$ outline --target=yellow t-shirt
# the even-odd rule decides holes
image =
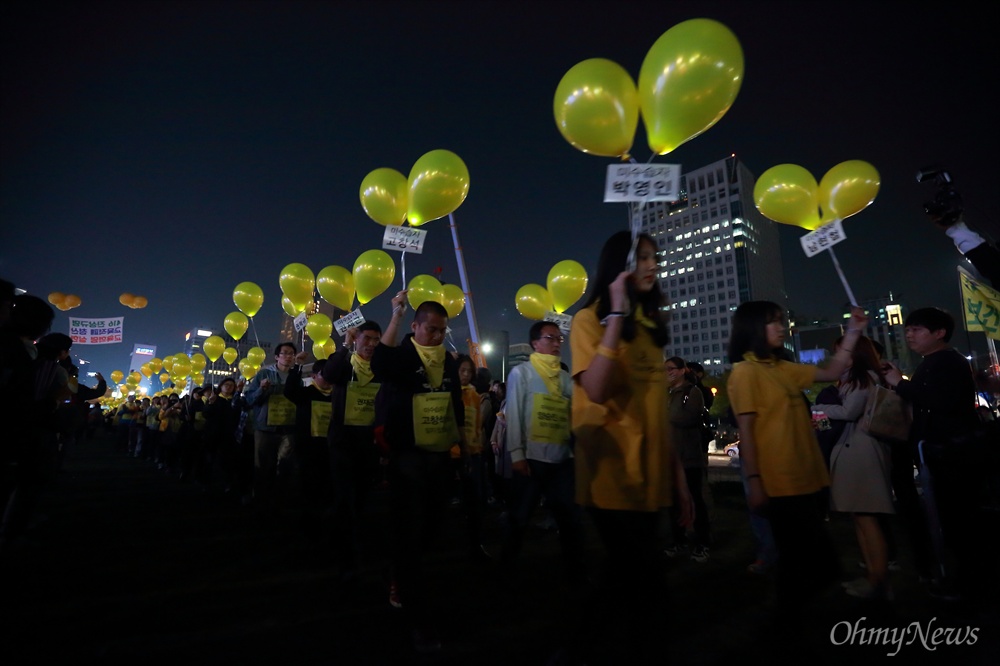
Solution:
[[[744,361],[735,364],[727,384],[729,397],[734,415],[756,413],[753,435],[757,453],[758,467],[765,492],[774,497],[811,494],[829,485],[829,476],[811,422],[810,413],[800,392],[814,383],[817,366],[781,361],[759,360],[752,354],[747,354]]]
[[[582,505],[614,510],[655,511],[673,504],[673,450],[667,418],[667,385],[662,359],[662,352],[642,325],[635,339],[631,342],[621,341],[616,366],[610,379],[611,396],[604,404],[592,403],[580,385],[574,381],[572,404],[572,425],[575,436],[576,501]],[[574,378],[588,369],[596,354],[604,331],[596,315],[596,305],[578,312],[573,318],[571,340]]]

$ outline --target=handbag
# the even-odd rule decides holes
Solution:
[[[870,392],[861,421],[861,427],[872,436],[881,439],[892,441],[907,441],[912,424],[912,411],[910,405],[895,392],[880,385],[875,384]]]

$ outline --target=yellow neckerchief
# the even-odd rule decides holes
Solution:
[[[650,329],[657,329],[657,323],[653,320],[647,317],[644,310],[644,306],[640,306],[635,312],[635,321]]]
[[[428,346],[421,345],[411,338],[412,344],[424,366],[430,385],[434,388],[439,388],[443,381],[445,350],[444,345]]]
[[[529,357],[532,366],[541,377],[547,388],[550,394],[562,396],[560,377],[561,366],[560,363],[560,357],[536,352],[533,352]]]
[[[312,386],[324,396],[330,396],[332,390],[332,386],[325,389],[321,388],[314,382]]]
[[[353,353],[350,358],[351,364],[361,386],[365,386],[373,380],[374,375],[370,365],[370,361],[363,358],[357,353]]]

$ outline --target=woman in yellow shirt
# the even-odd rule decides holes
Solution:
[[[801,604],[839,576],[838,557],[824,524],[825,507],[823,489],[829,486],[829,475],[811,424],[811,413],[802,391],[817,382],[838,380],[849,361],[855,345],[867,322],[864,311],[854,306],[842,344],[826,368],[785,361],[785,321],[783,308],[770,301],[751,301],[741,304],[735,311],[728,355],[733,367],[727,386],[732,408],[739,426],[741,464],[749,488],[747,499],[751,510],[764,514],[770,522],[778,552],[778,563],[776,579],[778,612],[789,620],[799,612]]]

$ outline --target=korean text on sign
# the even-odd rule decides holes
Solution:
[[[846,236],[843,230],[842,222],[838,219],[824,225],[802,237],[800,241],[807,257],[811,257],[830,248],[834,245],[844,240]]]
[[[108,344],[121,343],[123,339],[123,317],[105,318],[90,318],[86,319],[69,317],[69,335],[74,344],[90,345],[95,344]]]
[[[604,202],[667,201],[677,201],[680,197],[680,165],[672,164],[622,164],[608,166],[604,198]]]
[[[422,253],[427,233],[427,231],[404,226],[392,225],[387,225],[384,232],[382,249],[409,252],[418,254]]]
[[[347,330],[361,325],[366,321],[359,308],[342,317],[334,322],[334,327],[338,335],[344,336]]]

